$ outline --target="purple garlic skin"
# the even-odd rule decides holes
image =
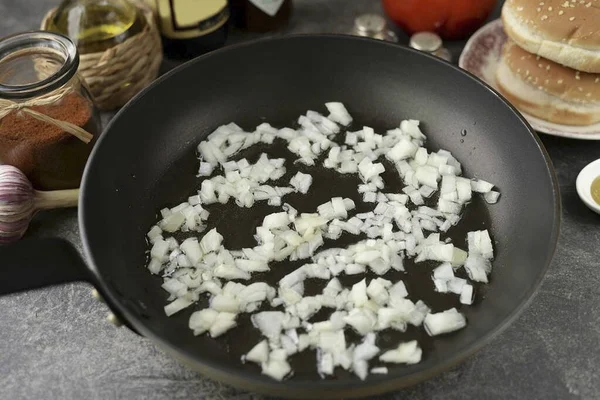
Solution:
[[[18,168],[8,165],[0,165],[0,244],[13,242],[21,238],[27,229],[32,216],[35,210],[35,192],[30,182],[27,178]]]

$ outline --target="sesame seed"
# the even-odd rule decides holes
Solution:
[[[580,80],[580,73],[578,70],[575,75],[576,80]]]
[[[521,56],[521,60],[525,60],[525,56]]]
[[[530,71],[528,70],[526,70],[526,76],[529,76],[530,75]]]
[[[563,82],[562,78],[561,80],[560,78],[557,82],[558,84],[562,84]]]
[[[543,68],[543,66],[540,62],[538,65],[539,68]]]
[[[558,14],[561,15],[565,14],[564,13],[563,9],[562,11],[561,9]]]
[[[551,69],[550,65],[547,65],[546,68],[547,72],[548,71]]]
[[[536,60],[540,60],[540,56],[538,56],[540,55],[536,56]]]
[[[570,2],[566,1],[562,4],[562,7],[566,8],[569,7],[569,3]]]
[[[540,90],[543,90],[543,87],[542,86],[538,86],[539,91]]]
[[[541,12],[541,8],[539,6],[537,9],[538,12]]]
[[[547,20],[548,18],[548,16],[547,15],[543,15],[541,18],[541,20]]]
[[[575,17],[570,17],[569,20],[571,21],[575,20]]]
[[[545,3],[544,2],[540,2],[539,5],[543,6]]]
[[[599,83],[600,82],[600,78],[596,78],[594,82],[597,83]]]
[[[586,95],[586,97],[591,97],[592,93],[590,92],[589,91]]]
[[[588,8],[591,7],[591,2],[590,2],[586,4],[587,9]]]
[[[583,88],[582,87],[578,87],[578,91],[583,92]]]
[[[517,68],[517,73],[520,73],[521,71],[520,67],[518,70]]]
[[[550,82],[549,79],[547,79],[543,82],[546,84],[548,84]]]
[[[548,11],[553,11],[553,7],[551,6],[549,6],[548,9]]]
[[[530,77],[529,75],[527,78],[528,81],[531,81],[532,79],[531,75]]]
[[[522,7],[517,7],[518,12],[519,11],[523,11],[524,8]]]

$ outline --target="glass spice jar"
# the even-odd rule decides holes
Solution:
[[[49,190],[70,189],[79,187],[85,164],[100,131],[100,121],[92,100],[84,83],[77,74],[79,58],[75,45],[66,36],[42,31],[17,34],[0,40],[0,163],[16,166],[24,173],[38,190]]]

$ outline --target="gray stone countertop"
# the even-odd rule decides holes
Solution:
[[[412,388],[380,397],[386,399],[534,399],[600,398],[600,265],[598,261],[600,238],[600,217],[588,210],[578,198],[575,189],[575,177],[586,164],[600,157],[600,143],[563,139],[542,135],[542,139],[552,159],[559,179],[563,205],[563,222],[559,245],[551,268],[538,295],[522,316],[499,337],[481,351],[453,370]],[[108,309],[90,296],[91,287],[83,284],[72,284],[0,298],[0,399],[210,399],[263,399],[258,395],[245,393],[207,379],[187,369],[160,351],[150,342],[124,328],[118,329],[105,320]],[[366,11],[381,12],[378,0],[295,0],[296,6],[294,17],[284,32],[347,32],[355,16]],[[0,36],[35,28],[46,11],[57,4],[57,0],[0,0]],[[80,246],[75,209],[41,213],[33,223],[28,234],[34,236],[61,236]],[[256,36],[233,31],[230,42],[252,39]],[[454,43],[449,45],[456,57],[463,43]]]

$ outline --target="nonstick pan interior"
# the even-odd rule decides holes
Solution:
[[[158,81],[119,113],[98,143],[86,171],[80,215],[81,228],[86,252],[107,299],[133,327],[191,366],[208,375],[245,388],[287,396],[320,398],[362,396],[405,386],[431,376],[461,360],[506,326],[533,295],[550,261],[558,233],[558,208],[557,190],[548,160],[538,141],[521,117],[491,90],[467,74],[439,60],[405,48],[366,39],[330,36],[307,36],[263,41],[222,50],[196,60]],[[336,379],[318,380],[314,352],[290,358],[296,377],[280,383],[261,375],[258,366],[240,364],[239,357],[259,341],[259,332],[251,327],[247,317],[242,317],[240,326],[216,341],[206,336],[194,337],[186,325],[190,314],[202,304],[167,319],[163,310],[168,295],[159,287],[163,279],[150,275],[145,268],[147,244],[144,237],[161,207],[176,205],[199,188],[195,146],[219,125],[234,121],[249,131],[264,120],[278,127],[289,126],[308,109],[322,110],[326,101],[340,101],[345,103],[358,124],[373,126],[379,133],[397,126],[403,118],[421,119],[430,149],[449,149],[462,163],[467,176],[484,178],[496,184],[502,195],[500,203],[489,207],[478,200],[451,235],[455,243],[464,247],[466,231],[488,227],[494,237],[497,257],[489,286],[479,289],[478,300],[473,307],[460,307],[470,322],[465,330],[432,340],[415,328],[405,334],[383,333],[377,343],[390,349],[400,340],[418,338],[424,348],[424,360],[418,365],[391,367],[388,376],[371,376],[364,382],[341,370]],[[276,209],[264,205],[243,211],[232,205],[213,207],[211,219],[225,237],[225,246],[232,248],[249,245],[254,231],[264,215]],[[360,200],[354,190],[359,178],[315,171],[315,198],[291,197],[285,200],[307,212],[334,196],[345,196]],[[459,305],[454,296],[434,295],[429,277],[431,265],[409,265],[408,289],[412,299],[423,299],[437,311]],[[273,283],[299,265],[281,262],[265,280]],[[284,145],[252,150],[242,156],[255,157],[265,149],[270,156],[285,156]],[[400,191],[402,185],[389,176],[389,187]],[[323,284],[315,281],[309,291],[319,291]],[[401,273],[389,277],[405,279]]]

